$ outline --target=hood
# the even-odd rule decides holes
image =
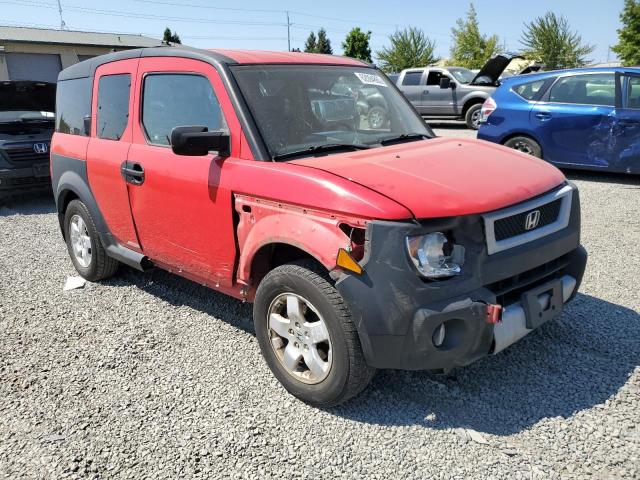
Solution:
[[[522,75],[534,73],[541,72],[545,70],[545,65],[540,63],[534,63],[530,65],[525,67],[520,71],[516,74],[518,75]]]
[[[524,201],[553,189],[565,181],[563,174],[548,163],[517,151],[482,141],[444,138],[427,140],[334,155],[301,159],[289,163],[324,170],[365,186],[392,199],[411,211],[416,218],[433,218],[475,214],[496,210]]]
[[[56,83],[27,81],[0,81],[0,112],[13,111],[22,111],[55,112]]]
[[[481,68],[472,81],[470,85],[496,85],[503,72],[513,59],[523,58],[519,56],[510,56],[498,55],[491,59]]]

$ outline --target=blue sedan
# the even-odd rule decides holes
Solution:
[[[640,68],[621,68],[590,68],[548,72],[507,78],[493,95],[483,106],[478,138],[507,146],[544,159],[560,167],[640,174]]]

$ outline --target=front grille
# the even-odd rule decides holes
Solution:
[[[535,230],[551,224],[557,220],[560,212],[562,199],[558,199],[545,205],[511,216],[496,220],[494,224],[495,237],[497,241],[503,240],[523,234],[529,231]],[[539,220],[537,224],[534,228],[527,229],[526,224],[528,215],[536,210],[540,212]]]
[[[48,144],[47,147],[47,153],[35,153],[33,145],[27,145],[25,146],[5,148],[4,151],[8,158],[13,163],[17,163],[21,164],[28,163],[43,163],[49,161]]]
[[[520,300],[522,293],[545,283],[556,278],[560,278],[564,269],[569,265],[569,260],[567,255],[558,258],[532,269],[494,283],[487,286],[497,297],[497,303],[504,305],[510,304]]]
[[[4,179],[0,182],[0,186],[37,186],[50,184],[51,178],[47,176],[45,177],[26,177],[8,178]]]

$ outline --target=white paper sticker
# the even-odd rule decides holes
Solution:
[[[387,86],[382,79],[378,75],[359,72],[354,72],[357,78],[364,84],[380,86],[386,87]]]

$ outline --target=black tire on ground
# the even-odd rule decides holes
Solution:
[[[259,285],[256,294],[253,311],[254,322],[256,334],[262,353],[270,369],[287,391],[308,404],[319,407],[330,407],[344,402],[360,393],[368,385],[375,374],[375,369],[366,364],[357,331],[348,308],[340,294],[335,288],[326,271],[313,262],[298,262],[277,267],[266,275]],[[307,384],[293,377],[279,360],[271,343],[268,325],[268,314],[271,303],[275,298],[284,293],[295,293],[310,301],[323,317],[331,339],[332,365],[326,378],[319,383]]]
[[[118,261],[108,256],[101,242],[94,222],[90,213],[84,203],[79,200],[72,200],[65,211],[64,226],[65,239],[70,257],[78,273],[85,279],[89,281],[97,281],[111,277],[116,273],[119,265]],[[73,251],[70,232],[70,222],[74,215],[79,215],[86,225],[91,243],[91,260],[86,267],[82,266],[78,261]]]
[[[529,137],[525,136],[518,136],[510,139],[503,144],[508,147],[531,155],[538,158],[542,158],[542,151],[540,145],[536,141]]]
[[[386,112],[384,108],[377,106],[373,106],[369,111],[367,116],[367,120],[368,124],[371,129],[378,129],[382,128],[386,125],[387,121],[387,116]]]
[[[478,130],[479,128],[479,121],[480,111],[482,107],[481,103],[470,106],[465,115],[465,123],[469,129]]]

